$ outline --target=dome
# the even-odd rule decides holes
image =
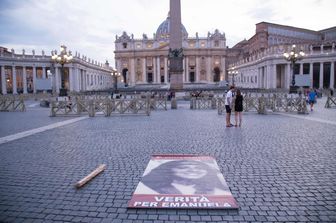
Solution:
[[[169,39],[170,20],[170,16],[168,15],[167,19],[165,21],[161,23],[156,32],[156,38],[159,39]],[[188,37],[188,34],[183,24],[181,24],[182,38],[185,39]]]

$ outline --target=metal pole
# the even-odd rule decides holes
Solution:
[[[294,88],[295,84],[295,75],[294,70],[295,62],[293,59],[291,66],[292,64],[292,85]]]
[[[115,78],[114,82],[115,88],[114,86],[115,90],[115,93],[117,93],[118,84],[117,86],[118,82],[117,84],[118,78],[116,74],[114,74],[114,78]]]
[[[62,62],[61,67],[61,80],[62,78],[61,83],[61,87],[59,96],[67,96],[67,90],[65,88],[65,78],[64,69],[64,65]]]
[[[61,77],[62,79],[61,84],[61,88],[64,89],[65,87],[65,83],[64,68],[64,64],[61,64]]]

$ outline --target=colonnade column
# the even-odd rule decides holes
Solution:
[[[42,74],[43,72],[42,77],[44,79],[46,79],[46,67],[42,67]]]
[[[80,92],[82,88],[81,85],[82,81],[81,70],[78,68],[76,68],[77,82],[77,92]]]
[[[5,65],[1,66],[1,80],[2,84],[1,82],[2,88],[2,93],[3,95],[7,94],[6,78],[5,75],[5,66],[3,66]]]
[[[324,71],[323,66],[323,62],[321,62],[320,65],[320,75],[319,73],[320,77],[319,88],[322,89],[323,89],[323,73]]]
[[[33,69],[33,93],[36,93],[37,92],[36,85],[37,78],[36,75],[36,67],[34,64]]]
[[[330,89],[334,89],[335,75],[334,77],[335,73],[335,67],[334,69],[335,62],[333,61],[331,61],[330,76],[331,74],[330,79]]]
[[[299,74],[302,75],[303,75],[303,63],[300,63],[300,67]]]
[[[70,92],[74,91],[74,83],[73,79],[74,80],[73,74],[73,70],[74,68],[72,67],[67,68],[69,69],[68,82],[69,80],[69,88]]]
[[[13,87],[13,94],[17,94],[17,81],[16,70],[15,66],[12,66],[12,73],[13,77],[12,81]]]
[[[83,87],[82,85],[83,89],[82,90],[86,91],[87,87],[87,81],[86,70],[83,70],[82,74],[83,76]]]
[[[183,84],[185,82],[183,81],[187,75],[186,75],[188,71],[186,67],[188,66],[187,63],[188,65],[187,61],[187,57],[184,57],[183,60],[183,67],[182,80]]]
[[[166,57],[164,57],[164,71],[165,79],[165,83],[168,83],[168,65],[167,67],[168,63],[168,58]]]
[[[257,86],[258,88],[262,88],[261,80],[262,82],[261,75],[262,77],[261,73],[261,69],[259,66],[258,69],[257,82]],[[241,83],[241,80],[240,81]]]
[[[310,74],[310,88],[314,87],[313,86],[313,63],[310,63],[309,76]]]
[[[185,68],[184,72],[185,76],[184,77],[184,83],[188,82],[189,72],[189,57],[186,56],[185,59],[186,60],[185,64]]]
[[[27,94],[27,80],[26,67],[23,67],[23,93],[26,94]]]
[[[268,89],[272,88],[272,69],[271,65],[268,64],[266,67],[266,88]]]
[[[289,89],[291,85],[292,75],[291,69],[291,65],[289,63],[285,66],[287,67],[287,70],[286,74],[287,72],[286,79],[286,88]]]

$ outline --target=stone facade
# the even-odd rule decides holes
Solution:
[[[169,52],[169,36],[170,18],[168,14],[167,18],[159,27],[151,39],[144,33],[142,39],[135,39],[133,35],[129,35],[125,32],[120,36],[116,36],[115,47],[115,54],[116,68],[122,75],[123,82],[131,86],[146,84],[159,84],[168,85],[170,82],[168,58]],[[183,60],[183,83],[215,83],[225,79],[226,67],[227,51],[225,34],[215,30],[213,34],[209,32],[207,37],[199,37],[197,32],[195,37],[189,37],[185,27],[181,25],[182,36]]]
[[[331,28],[319,31],[315,31],[299,28],[263,22],[256,24],[256,34],[248,40],[244,40],[239,43],[230,50],[234,59],[230,60],[229,70],[234,70],[238,71],[236,76],[230,78],[230,82],[234,78],[234,82],[238,87],[276,89],[277,88],[288,89],[291,84],[292,72],[290,62],[286,61],[283,54],[290,51],[292,44],[296,44],[297,48],[302,50],[306,53],[302,60],[297,61],[293,69],[295,74],[304,75],[309,75],[310,83],[310,87],[319,88],[335,88],[336,58],[336,51],[335,47],[336,39],[336,27]]]
[[[36,54],[34,49],[31,54],[26,54],[25,50],[20,53],[15,53],[13,49],[9,52],[5,47],[0,47],[0,91],[3,95],[7,94],[30,93],[35,93],[47,90],[58,93],[61,86],[61,66],[52,61],[51,56],[47,56],[43,50],[40,56]],[[65,87],[71,92],[76,92],[92,90],[102,90],[111,88],[113,80],[111,74],[112,69],[107,63],[103,64],[83,56],[76,52],[71,63],[64,65],[65,69]]]

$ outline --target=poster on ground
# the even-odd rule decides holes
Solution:
[[[128,204],[128,208],[164,208],[187,209],[235,209],[239,207],[231,192],[214,158],[210,156],[184,155],[153,155],[131,199]]]

